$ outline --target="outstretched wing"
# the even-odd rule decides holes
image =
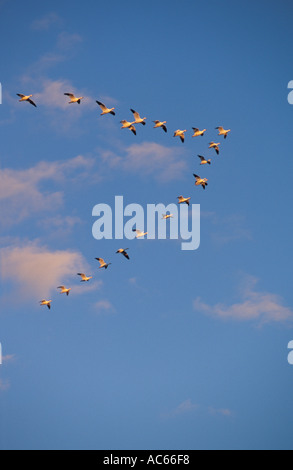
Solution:
[[[37,106],[34,102],[34,101],[30,99],[26,100],[35,107],[37,107]]]
[[[96,101],[96,103],[100,106],[103,111],[107,109],[106,107],[102,102]]]
[[[129,128],[134,134],[135,136],[136,134],[136,130],[134,126],[132,124]]]
[[[132,109],[131,110],[131,111],[133,114],[135,118],[136,119],[140,119],[140,117],[139,113]]]

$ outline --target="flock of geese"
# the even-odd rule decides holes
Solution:
[[[121,129],[128,129],[136,136],[136,128],[135,126],[139,124],[146,125],[146,117],[142,118],[138,112],[131,108],[130,110],[134,118],[132,121],[124,120],[119,121],[122,124]],[[109,114],[116,116],[115,107],[109,108],[102,102],[97,100],[96,102],[102,111],[101,116]],[[201,186],[204,190],[208,184],[208,179],[200,177],[200,176],[194,173],[193,175],[195,179],[195,186]],[[37,107],[36,103],[31,99],[33,95],[26,95],[18,93],[20,103],[26,101],[35,107]],[[81,103],[83,96],[78,97],[71,93],[63,93],[70,98],[67,104]],[[161,128],[167,134],[167,121],[154,120],[154,128]],[[179,137],[182,143],[184,143],[187,129],[182,130],[178,129],[174,132],[173,137]],[[223,136],[225,140],[232,129],[225,129],[221,126],[216,127],[219,136]],[[204,136],[207,129],[200,130],[199,128],[192,127],[193,133],[192,137]],[[107,263],[103,258],[95,258],[99,263],[99,269],[107,269],[111,263]],[[218,156],[220,151],[219,149],[220,142],[212,142],[209,143],[209,149],[214,149]],[[177,197],[179,204],[185,203],[189,206],[191,197],[183,197],[182,195]],[[89,282],[94,276],[88,276],[84,273],[76,273],[81,278],[81,282]],[[211,159],[206,159],[203,155],[198,155],[200,161],[200,165],[211,165]],[[69,295],[71,288],[62,285],[56,288],[59,289],[61,294]],[[123,255],[128,261],[130,258],[127,252],[128,248],[120,248],[115,252]],[[143,232],[138,229],[133,229],[136,234],[136,239],[145,236],[148,232]],[[45,300],[40,301],[40,306],[46,306],[51,309],[52,300]],[[171,214],[163,214],[161,218],[168,219],[174,216]]]

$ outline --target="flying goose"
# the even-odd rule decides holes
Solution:
[[[64,286],[60,286],[56,288],[60,289],[60,294],[66,294],[68,296],[71,290],[71,288],[67,288]]]
[[[193,128],[194,133],[192,137],[203,136],[206,131],[206,129],[200,130],[197,128],[193,127],[192,130]]]
[[[201,161],[200,165],[209,164],[210,166],[211,162],[211,159],[208,159],[208,160],[202,156],[200,155],[197,156],[199,157]]]
[[[136,238],[142,237],[148,233],[149,232],[142,232],[141,230],[137,229],[132,229],[133,232],[136,232]]]
[[[113,264],[111,263],[107,263],[101,258],[94,258],[98,261],[99,261],[100,264],[99,269],[102,268],[103,268],[107,269],[110,264]]]
[[[34,95],[25,95],[17,93],[17,96],[21,97],[20,98],[19,102],[23,101],[27,101],[35,107],[37,107],[33,100],[31,100],[31,97]]]
[[[202,178],[199,176],[195,174],[192,175],[196,178],[194,179],[196,179],[195,184],[197,186],[201,185],[203,188],[204,190],[207,185],[208,185],[207,181],[209,181],[205,178]]]
[[[119,122],[122,124],[121,129],[123,129],[127,128],[133,132],[135,136],[136,134],[136,129],[134,125],[133,126],[134,122],[130,122],[126,120],[123,120]]]
[[[76,96],[72,93],[65,93],[63,94],[70,97],[70,99],[69,104],[73,103],[77,103],[80,104],[81,100],[85,97],[74,97]]]
[[[50,308],[51,310],[51,306],[52,300],[42,300],[41,302],[40,300],[40,305],[43,306],[47,306],[49,310]]]
[[[179,130],[179,129],[175,131],[173,137],[179,136],[182,142],[183,143],[184,143],[185,135],[184,135],[186,131],[187,130]]]
[[[92,280],[92,276],[87,277],[89,276],[87,276],[83,273],[77,273],[77,275],[81,276],[81,282],[88,282],[91,278]]]
[[[137,124],[142,123],[140,124],[145,125],[146,123],[145,124],[146,117],[142,118],[140,117],[139,113],[132,109],[130,109],[134,116],[135,122],[134,120],[134,124]]]
[[[186,203],[189,207],[191,197],[185,198],[182,195],[177,197],[178,199],[178,204],[182,203]]]
[[[162,121],[162,122],[158,120],[156,120],[152,122],[156,123],[155,124],[154,128],[158,128],[160,127],[167,133],[166,121]]]
[[[162,214],[162,219],[166,219],[173,218],[173,214]]]
[[[214,148],[217,154],[219,154],[219,147],[220,143],[210,142],[209,144],[209,148]]]
[[[126,258],[129,260],[130,259],[128,254],[126,250],[128,250],[128,248],[124,249],[121,248],[117,250],[116,253],[120,253]]]
[[[101,115],[109,114],[109,113],[115,116],[114,107],[112,108],[107,108],[102,102],[98,101],[95,102],[100,106],[100,107],[102,111]]]
[[[226,130],[221,126],[217,126],[219,127],[214,128],[219,130],[219,134],[217,135],[224,135],[224,139],[226,139],[228,134],[231,130],[231,129]]]

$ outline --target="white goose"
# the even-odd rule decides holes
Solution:
[[[78,274],[81,278],[81,282],[88,282],[91,278],[92,280],[92,276],[87,276],[83,273],[77,273],[77,276]]]
[[[181,195],[181,196],[176,197],[178,198],[178,204],[185,203],[189,206],[191,197],[186,198]]]
[[[220,143],[210,142],[209,144],[209,148],[214,148],[217,154],[219,154],[219,147]]]
[[[186,130],[179,130],[179,129],[175,131],[173,137],[178,137],[176,136],[180,137],[180,138],[182,142],[183,143],[184,143],[185,135]]]
[[[98,262],[99,260],[100,267],[99,265],[99,269],[102,268],[103,268],[107,269],[110,264],[113,264],[111,263],[107,263],[103,260],[105,259],[99,258],[95,258]]]
[[[136,238],[139,238],[144,236],[149,232],[142,232],[142,231],[138,229],[134,229],[131,231],[136,232]]]
[[[200,130],[198,128],[194,128],[193,126],[192,130],[193,128],[194,134],[193,133],[192,137],[203,136],[206,131],[206,129]]]
[[[207,181],[209,180],[205,178],[202,178],[199,176],[195,174],[192,175],[195,177],[195,185],[197,186],[201,185],[203,188],[204,190],[205,188],[208,184]]]
[[[197,156],[199,157],[201,161],[200,165],[209,164],[210,166],[211,162],[211,159],[208,159],[208,160],[202,156],[200,155]]]
[[[47,306],[49,310],[50,308],[51,310],[51,306],[52,300],[42,300],[41,302],[40,300],[40,305],[43,306]]]
[[[29,102],[31,104],[35,107],[37,107],[33,100],[31,100],[31,97],[34,95],[25,95],[17,93],[17,96],[21,97],[20,98],[19,102],[25,101]]]
[[[126,120],[123,120],[119,122],[122,124],[121,129],[125,129],[127,128],[133,132],[135,136],[136,134],[136,129],[134,125],[133,126],[134,122],[130,122]]]
[[[139,123],[143,125],[147,124],[145,123],[146,117],[142,118],[140,117],[139,113],[132,109],[130,109],[134,116],[135,121],[134,122],[133,124],[139,124]]]
[[[70,97],[70,99],[69,104],[76,103],[80,104],[81,100],[85,97],[77,97],[72,93],[65,93],[63,94]]]
[[[109,108],[105,106],[102,102],[98,101],[95,102],[100,106],[100,107],[102,111],[101,115],[110,114],[114,115],[115,117],[114,106],[113,108]]]
[[[130,259],[128,254],[126,250],[128,250],[128,248],[124,249],[121,248],[117,250],[116,253],[120,253],[126,258],[129,260]]]
[[[231,132],[231,129],[226,130],[221,126],[217,126],[219,127],[214,128],[219,130],[219,134],[217,135],[224,135],[224,139],[226,139],[229,132]]]
[[[60,289],[60,294],[66,294],[68,296],[71,290],[71,288],[67,288],[64,286],[60,286],[56,288]]]
[[[155,124],[154,128],[158,128],[160,127],[167,133],[166,121],[162,121],[156,120],[152,122],[156,123]]]

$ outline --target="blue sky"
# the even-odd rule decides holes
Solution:
[[[293,369],[287,362],[289,340],[293,340],[292,247],[291,203],[292,199],[292,144],[293,106],[288,103],[288,82],[293,79],[290,45],[292,41],[292,5],[290,1],[238,2],[150,2],[82,2],[69,9],[66,2],[27,2],[25,8],[12,1],[1,1],[1,75],[3,98],[0,108],[1,151],[0,156],[0,277],[0,340],[3,356],[0,372],[0,449],[292,449]],[[115,195],[122,195],[126,204],[176,203],[178,195],[190,196],[192,203],[201,205],[201,247],[196,251],[182,251],[178,240],[95,240],[92,235],[92,208],[101,202],[114,207]],[[147,118],[145,126],[137,125],[137,136],[120,128],[122,119],[132,120],[131,107]],[[116,116],[101,116],[95,99],[115,108]],[[85,97],[79,105],[68,105],[64,92],[72,92]],[[206,191],[194,186],[193,172],[209,179]],[[18,101],[17,93],[32,94],[38,108]],[[152,128],[154,119],[167,120],[168,133]],[[81,284],[75,273],[83,271],[94,277],[88,284]],[[96,256],[112,262],[108,270],[98,270]],[[184,145],[172,135],[176,129],[187,129]],[[198,153],[212,159],[212,166],[199,167]],[[219,125],[232,130],[225,141],[214,128]],[[59,294],[57,288],[61,283],[73,288],[68,297]],[[192,126],[208,130],[203,137],[192,138]],[[211,140],[220,142],[220,156],[207,147]],[[114,252],[121,247],[129,247],[129,261]],[[44,298],[52,299],[51,311],[37,303]]]

